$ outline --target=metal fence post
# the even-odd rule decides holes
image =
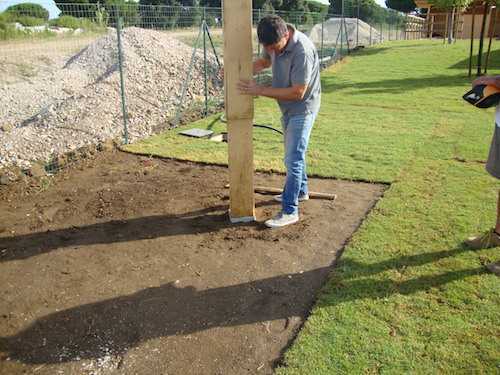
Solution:
[[[336,38],[335,45],[330,56],[330,60],[333,59],[334,59],[334,63],[339,59],[338,54],[338,44],[340,33],[340,29],[339,31]]]
[[[360,0],[358,0],[357,3],[357,11],[356,28],[356,47],[360,46],[359,45],[359,26],[360,8]]]
[[[117,33],[118,55],[119,71],[120,79],[121,95],[122,107],[122,111],[124,130],[124,143],[128,144],[129,139],[128,138],[127,109],[126,108],[125,85],[124,83],[123,66],[123,52],[121,40],[121,31],[123,22],[122,18],[118,16],[117,23]]]
[[[206,117],[208,114],[208,81],[207,62],[207,58],[206,37],[206,9],[204,6],[203,11],[203,18],[201,27],[203,28],[203,39],[204,61],[204,85],[205,105],[205,109],[204,113]]]
[[[349,40],[349,36],[347,28],[347,23],[344,18],[344,24],[346,40],[347,54],[350,54],[351,46],[350,48]]]
[[[257,36],[257,48],[259,58],[261,54],[261,46],[258,38],[258,34]],[[261,9],[258,9],[258,20],[257,25],[259,21],[260,23],[260,21],[262,17],[261,13]]]
[[[321,28],[321,54],[320,52],[321,59],[321,63],[322,63],[324,55],[324,19],[322,19]]]
[[[196,56],[196,53],[198,49],[198,45],[201,37],[201,33],[203,32],[202,28],[200,27],[193,49],[189,66],[188,68],[186,80],[184,81],[179,102],[177,108],[176,114],[173,123],[173,128],[177,127],[179,123],[182,110],[183,103],[185,98],[188,86],[190,84],[192,72],[194,68]]]
[[[343,50],[343,35],[344,17],[344,0],[342,0],[341,3],[341,14],[340,37],[340,58],[342,58]]]
[[[219,69],[223,68],[222,67],[213,41],[211,36],[208,24],[205,22],[204,26],[206,34],[212,48],[213,53]]]

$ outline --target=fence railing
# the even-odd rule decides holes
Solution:
[[[0,124],[10,124],[8,133],[0,131],[0,167],[13,164],[24,166],[34,159],[60,160],[59,154],[112,138],[127,143],[219,111],[223,108],[223,88],[220,66],[223,62],[223,21],[221,8],[147,6],[128,2],[122,6],[91,4],[62,4],[57,10],[51,9],[48,19],[13,14],[9,12],[0,13],[0,63],[8,68],[0,73],[0,90],[8,95],[0,95]],[[331,15],[318,13],[275,12],[309,36],[316,45],[323,67],[330,65],[360,46],[369,46],[377,43],[408,38],[406,18],[390,12],[379,22],[367,22],[352,16],[360,13],[358,8],[339,15]],[[267,13],[256,9],[253,13],[254,26]],[[254,29],[254,55],[260,54],[260,46]],[[269,73],[265,73],[256,78],[262,81],[269,79]]]

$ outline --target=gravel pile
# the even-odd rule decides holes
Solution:
[[[13,165],[28,169],[32,161],[48,161],[57,156],[82,147],[122,137],[123,127],[116,32],[110,31],[107,35],[97,40],[69,59],[52,73],[33,77],[28,81],[0,86],[0,168]],[[128,111],[129,141],[134,141],[148,136],[161,129],[167,128],[176,112],[192,54],[192,48],[161,32],[132,27],[124,29],[122,36],[124,55],[126,98]],[[203,99],[204,92],[203,65],[203,53],[199,50],[183,106],[188,106]],[[209,85],[209,95],[216,96],[221,94],[222,82],[217,75],[218,68],[214,55],[208,53]]]

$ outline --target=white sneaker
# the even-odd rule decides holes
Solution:
[[[298,201],[306,201],[310,199],[310,198],[308,194],[304,194],[299,196]],[[282,194],[272,197],[275,198],[273,199],[279,202],[282,202]]]
[[[299,217],[298,213],[292,214],[285,214],[281,212],[273,218],[266,221],[265,220],[265,225],[270,228],[277,228],[296,223],[299,219]]]

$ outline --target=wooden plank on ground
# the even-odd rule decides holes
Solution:
[[[230,188],[230,219],[234,222],[255,220],[254,212],[253,161],[253,96],[240,95],[237,89],[237,83],[242,79],[250,80],[253,76],[252,57],[252,0],[247,0],[223,0],[224,51],[225,101],[228,132],[228,156]]]

